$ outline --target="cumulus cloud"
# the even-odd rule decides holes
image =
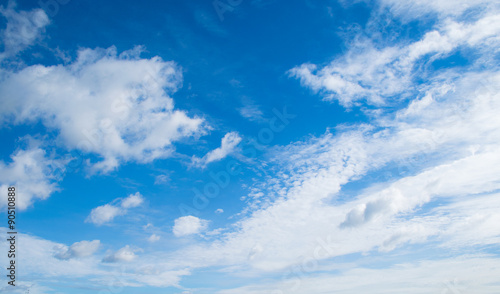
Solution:
[[[126,245],[126,246],[122,248],[117,251],[110,254],[105,257],[104,257],[102,261],[107,263],[124,262],[129,262],[133,261],[136,257],[134,250],[131,249],[129,245]]]
[[[134,194],[130,194],[127,198],[123,199],[115,199],[111,204],[107,204],[94,208],[91,212],[86,221],[97,225],[101,225],[105,223],[111,222],[115,217],[126,214],[130,208],[134,208],[141,205],[144,201],[143,196],[138,192]],[[119,204],[112,204],[116,202]]]
[[[7,163],[0,161],[0,189],[2,192],[0,196],[0,207],[7,206],[7,189],[10,185],[18,188],[17,195],[16,204],[19,209],[23,210],[29,207],[36,200],[42,200],[46,199],[54,192],[59,190],[57,183],[59,179],[58,176],[63,174],[65,169],[65,161],[63,160],[49,158],[44,150],[40,148],[38,142],[26,149],[18,149],[11,157],[11,162]]]
[[[206,167],[209,163],[221,160],[230,154],[234,152],[237,146],[241,141],[242,139],[237,132],[230,132],[223,137],[221,141],[221,146],[207,153],[204,157],[200,158],[194,156],[192,160],[194,165],[200,167]]]
[[[78,57],[72,64],[51,66],[35,65],[27,67],[16,72],[7,73],[0,83],[0,96],[6,97],[0,101],[0,124],[16,124],[34,123],[40,121],[49,129],[59,130],[58,140],[68,149],[96,155],[102,160],[92,164],[92,170],[106,172],[113,170],[123,162],[134,161],[143,163],[170,156],[174,149],[173,143],[179,140],[204,133],[204,119],[189,117],[186,112],[174,109],[174,101],[169,95],[181,86],[182,77],[180,68],[174,62],[166,62],[159,58],[141,59],[139,55],[142,49],[139,47],[118,55],[115,47],[105,49],[83,49],[78,52]]]
[[[56,258],[63,260],[67,260],[72,258],[76,258],[87,257],[92,255],[99,249],[100,245],[100,240],[94,240],[92,241],[83,241],[77,242],[68,247],[64,246],[56,247],[57,252],[55,255]]]
[[[173,229],[174,236],[180,237],[194,234],[198,234],[205,230],[208,226],[208,221],[198,218],[194,216],[185,216],[176,219]]]
[[[29,11],[15,11],[16,6],[14,1],[10,1],[7,7],[0,6],[0,14],[7,20],[7,27],[1,32],[4,48],[4,52],[0,53],[0,60],[14,55],[32,45],[36,40],[41,38],[46,26],[51,22],[45,12],[41,9],[36,9]]]

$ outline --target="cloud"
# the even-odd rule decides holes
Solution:
[[[152,234],[148,239],[148,241],[152,243],[156,242],[160,240],[160,236],[156,235],[157,234]]]
[[[438,0],[434,1],[430,0],[423,0],[415,1],[405,0],[401,1],[395,0],[383,0],[378,3],[383,7],[387,7],[397,16],[403,17],[408,20],[419,18],[426,15],[431,14],[439,18],[444,19],[448,17],[458,17],[469,11],[479,8],[480,11],[497,10],[498,8],[498,2],[494,0],[479,0],[475,1],[459,0],[455,1],[452,3],[445,0]]]
[[[86,220],[86,222],[90,222],[99,225],[112,221],[115,217],[123,214],[124,212],[125,211],[120,208],[109,204],[105,204],[105,205],[94,208]]]
[[[354,268],[349,264],[341,264],[335,274],[312,274],[305,272],[290,273],[284,276],[281,280],[270,283],[247,285],[249,286],[218,291],[217,294],[234,294],[295,293],[299,294],[314,293],[322,294],[338,292],[349,294],[368,292],[377,294],[388,293],[464,293],[471,292],[483,294],[497,292],[496,277],[500,272],[497,266],[498,260],[493,256],[471,255],[473,256],[461,256],[439,260],[423,260],[419,262],[408,262],[381,267],[373,268],[362,267]]]
[[[500,202],[497,198],[499,189],[500,120],[497,114],[500,110],[500,72],[491,59],[499,44],[494,32],[498,26],[483,31],[498,20],[492,11],[472,21],[466,22],[446,20],[417,41],[373,47],[373,42],[362,41],[357,44],[359,52],[378,52],[361,57],[366,64],[347,54],[337,60],[353,61],[353,73],[365,75],[357,66],[378,76],[374,78],[367,73],[368,83],[358,83],[367,97],[383,98],[376,103],[389,103],[393,93],[404,93],[408,105],[388,111],[379,108],[369,115],[367,122],[339,126],[321,136],[274,148],[268,154],[268,175],[252,187],[244,217],[218,236],[213,243],[200,242],[171,255],[187,256],[177,266],[202,267],[223,266],[225,270],[259,276],[269,273],[286,272],[316,254],[318,264],[331,265],[333,257],[382,254],[384,258],[399,249],[395,254],[412,249],[415,243],[425,252],[439,250],[466,253],[471,249],[486,248],[498,241]],[[439,71],[423,66],[418,73],[419,81],[411,79],[419,59],[442,58],[460,46],[474,48],[478,57],[462,67],[450,66]],[[377,60],[379,52],[385,52],[389,61]],[[353,272],[361,277],[360,260]],[[403,90],[396,82],[401,80],[410,91]],[[332,293],[330,284],[326,284],[323,293]],[[390,76],[395,67],[404,74]],[[349,103],[357,101],[355,96],[346,95]],[[303,293],[321,293],[321,291],[305,291]],[[253,287],[243,289],[252,293]],[[339,65],[339,70],[349,70]],[[320,267],[310,272],[322,271]]]
[[[238,109],[239,112],[242,117],[246,118],[251,121],[256,121],[260,122],[265,120],[263,116],[263,113],[258,106],[252,104],[248,104],[243,107]]]
[[[83,49],[78,52],[78,57],[72,64],[52,66],[34,65],[15,72],[7,73],[0,83],[0,96],[6,97],[0,101],[0,125],[8,123],[14,125],[41,122],[50,130],[58,130],[59,134],[57,140],[70,150],[79,150],[86,154],[96,154],[101,160],[92,164],[92,171],[108,172],[118,167],[121,163],[132,161],[143,163],[170,156],[174,149],[173,143],[182,139],[203,134],[205,130],[203,118],[190,118],[186,112],[174,109],[174,100],[168,95],[181,86],[182,77],[180,68],[174,62],[165,62],[161,58],[141,59],[139,55],[142,49],[138,47],[118,55],[115,47],[105,49]]]
[[[408,44],[404,42],[382,46],[367,38],[360,36],[345,55],[340,56],[329,64],[323,67],[308,63],[301,65],[290,70],[288,74],[301,80],[301,84],[322,95],[325,101],[337,100],[343,106],[350,107],[364,101],[373,105],[381,105],[402,99],[406,99],[418,93],[418,86],[414,82],[414,78],[423,76],[422,68],[436,60],[445,57],[459,48],[472,48],[486,56],[493,54],[491,50],[500,44],[500,14],[490,13],[471,23],[464,23],[449,19],[424,35],[422,39]]]
[[[204,157],[200,158],[193,156],[192,161],[195,166],[202,167],[206,167],[209,163],[221,160],[230,154],[234,152],[237,146],[241,141],[242,139],[237,132],[229,132],[222,138],[220,147],[213,150],[207,153]]]
[[[127,198],[119,200],[120,199],[116,199],[111,203],[119,201],[118,205],[111,204],[107,204],[97,207],[92,210],[90,214],[84,222],[89,222],[97,225],[101,225],[105,223],[111,222],[115,217],[126,214],[130,208],[134,208],[140,205],[145,201],[143,197],[138,191],[134,194],[130,194]]]
[[[208,221],[198,218],[194,216],[185,216],[176,219],[175,224],[173,228],[173,232],[176,237],[180,237],[194,234],[198,234],[205,230],[208,226]]]
[[[132,195],[132,194],[128,197],[122,200],[120,205],[121,205],[122,208],[127,209],[136,207],[142,204],[144,200],[142,196],[138,191],[137,193]]]
[[[71,247],[63,246],[59,247],[58,250],[59,252],[54,256],[57,258],[63,260],[67,260],[72,258],[76,258],[87,257],[92,255],[99,249],[100,245],[100,240],[94,240],[92,241],[83,241],[77,242],[70,246]]]
[[[217,214],[221,214],[225,211],[223,209],[219,208],[220,209],[216,209],[215,212]]]
[[[155,177],[155,180],[154,184],[157,185],[165,184],[169,182],[170,180],[170,179],[169,175],[167,175],[161,174],[163,175],[159,175]]]
[[[38,141],[32,140],[30,146],[25,149],[18,149],[11,157],[11,163],[6,163],[0,160],[0,189],[2,192],[0,196],[0,207],[7,206],[7,187],[12,186],[17,187],[17,194],[16,205],[20,210],[24,210],[31,206],[35,200],[45,200],[53,193],[59,190],[57,183],[60,175],[64,174],[66,161],[59,159],[54,159],[48,158],[45,151],[40,148]]]
[[[32,45],[36,40],[41,38],[46,26],[51,22],[45,12],[41,9],[34,9],[30,11],[15,11],[16,5],[14,1],[10,1],[6,8],[2,6],[0,8],[0,14],[7,20],[7,27],[1,32],[4,48],[4,52],[0,53],[0,60],[13,56]]]
[[[162,255],[156,252],[144,258],[137,258],[136,253],[139,249],[133,249],[129,246],[125,246],[115,252],[110,252],[102,257],[98,251],[94,251],[99,244],[99,240],[77,242],[69,246],[27,234],[19,232],[16,237],[23,241],[16,244],[16,250],[24,253],[17,256],[16,263],[23,264],[23,276],[30,284],[19,284],[20,289],[28,289],[24,286],[42,285],[49,279],[61,282],[66,288],[65,279],[71,279],[71,287],[78,288],[88,286],[89,280],[97,287],[104,287],[118,283],[124,287],[144,287],[148,286],[159,287],[167,287],[172,286],[177,287],[181,277],[191,273],[186,269],[173,270],[169,262],[161,262]],[[9,263],[7,255],[0,255],[0,263],[5,264]],[[8,242],[4,237],[0,242],[0,248],[7,248]],[[0,234],[7,235],[7,229],[0,227]],[[121,271],[117,273],[113,263],[118,263]],[[40,287],[34,286],[31,290]],[[47,293],[43,291],[35,293]],[[108,262],[103,262],[104,258]],[[51,286],[55,287],[57,283]]]
[[[130,262],[134,260],[137,256],[135,255],[134,250],[131,249],[129,245],[126,245],[126,246],[113,253],[110,254],[103,258],[103,262],[107,263],[126,262]]]

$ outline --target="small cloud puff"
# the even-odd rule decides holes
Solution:
[[[208,221],[198,218],[194,216],[185,216],[179,218],[175,220],[175,224],[173,228],[173,232],[176,237],[180,237],[199,233],[205,230],[208,226]]]
[[[145,201],[143,197],[138,191],[137,193],[129,195],[129,197],[121,200],[118,205],[108,204],[103,205],[92,209],[91,213],[87,218],[85,222],[92,223],[97,225],[101,225],[111,221],[117,216],[126,214],[130,208],[134,208],[140,205]],[[112,203],[117,201],[119,199],[115,199]]]

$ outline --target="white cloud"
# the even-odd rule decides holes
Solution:
[[[99,225],[112,221],[115,217],[123,214],[125,210],[123,210],[118,207],[108,204],[105,204],[105,205],[97,207],[93,209],[92,210],[89,216],[86,220],[86,222],[90,222]]]
[[[87,257],[92,255],[99,249],[100,245],[100,240],[94,240],[92,241],[83,241],[77,242],[70,246],[71,247],[63,246],[57,248],[58,252],[55,257],[62,260],[67,260],[72,258],[76,258]]]
[[[423,16],[427,14],[433,14],[439,18],[443,19],[449,17],[458,17],[467,12],[479,8],[483,11],[498,10],[498,2],[494,0],[477,0],[473,1],[463,0],[457,0],[452,2],[445,0],[420,0],[416,1],[408,0],[383,0],[378,2],[384,7],[388,7],[395,15],[403,17],[407,19],[415,19]]]
[[[163,175],[159,175],[155,177],[155,181],[154,184],[157,185],[165,184],[169,182],[170,181],[170,177],[167,175],[161,174]]]
[[[139,192],[134,193],[136,194],[132,194],[128,197],[122,200],[120,205],[121,205],[122,208],[127,209],[136,207],[140,205],[144,202],[144,198],[142,196]]]
[[[156,242],[160,240],[160,236],[156,235],[157,234],[152,234],[148,239],[148,241],[152,243]]]
[[[334,274],[312,274],[300,271],[286,275],[280,280],[273,283],[256,284],[243,287],[218,291],[217,294],[261,294],[270,293],[277,294],[292,293],[303,294],[310,293],[325,294],[338,292],[347,294],[356,293],[410,293],[414,294],[427,293],[475,293],[484,294],[498,292],[500,288],[496,282],[500,270],[497,265],[498,259],[492,256],[477,256],[462,256],[439,260],[423,260],[419,262],[408,262],[380,268],[352,268],[352,264],[346,264]]]
[[[203,119],[190,117],[183,111],[175,110],[173,100],[169,95],[181,85],[182,80],[181,71],[175,63],[162,61],[159,57],[144,60],[139,57],[141,51],[139,47],[118,55],[115,47],[104,49],[83,49],[79,51],[77,60],[68,65],[47,66],[35,65],[8,74],[0,83],[0,96],[6,97],[0,101],[0,123],[21,124],[41,121],[47,128],[59,130],[58,140],[68,148],[98,155],[102,160],[92,166],[92,170],[107,172],[128,161],[149,162],[156,159],[169,157],[174,149],[173,143],[186,137],[197,136],[204,133]]]
[[[31,45],[38,39],[40,39],[45,28],[50,22],[49,18],[42,9],[36,9],[29,11],[15,11],[15,1],[9,1],[8,7],[0,7],[0,14],[7,20],[7,26],[1,33],[4,46],[4,52],[0,53],[0,60],[16,55],[19,52],[25,49]]]
[[[45,151],[39,147],[37,142],[32,140],[31,146],[26,149],[18,149],[11,157],[11,162],[7,164],[0,160],[0,190],[2,191],[0,197],[0,208],[7,205],[7,187],[12,186],[17,187],[17,193],[16,204],[19,209],[23,210],[29,207],[36,200],[43,200],[48,198],[51,194],[59,189],[57,184],[58,176],[63,174],[65,169],[65,161],[61,160],[48,158]]]
[[[115,252],[110,253],[103,256],[94,250],[99,244],[97,240],[78,242],[68,247],[68,246],[19,232],[16,237],[23,241],[16,244],[16,250],[23,253],[17,256],[16,263],[22,264],[23,277],[30,282],[27,286],[35,286],[30,289],[43,289],[35,285],[42,285],[50,279],[56,285],[59,280],[71,279],[71,286],[76,288],[88,286],[89,280],[97,287],[102,287],[119,284],[124,287],[140,287],[144,286],[163,287],[173,286],[177,287],[181,277],[190,274],[188,269],[172,270],[168,262],[162,262],[159,254],[152,254],[144,259],[138,258],[135,253],[140,250],[126,246]],[[9,263],[7,255],[0,255],[0,263],[5,264]],[[4,237],[0,242],[0,248],[7,248],[8,242]],[[0,234],[6,235],[7,229],[0,227]],[[19,289],[27,289],[26,284],[20,282]],[[117,273],[114,262],[121,268]],[[34,293],[47,293],[43,291],[39,292],[34,291]],[[63,254],[67,248],[68,254]],[[103,263],[103,258],[109,261]],[[68,285],[62,282],[66,287]]]
[[[206,167],[209,163],[221,160],[230,154],[234,152],[237,146],[241,141],[242,139],[237,132],[229,132],[222,138],[221,142],[221,146],[207,153],[204,157],[200,158],[193,156],[192,160],[194,165],[200,167]]]
[[[104,256],[103,262],[109,263],[122,262],[130,262],[134,260],[137,256],[135,255],[134,250],[131,249],[129,245],[126,245],[126,246],[113,253],[110,254],[105,257]]]
[[[377,52],[385,52],[396,63],[377,60],[377,56],[363,56],[367,69],[374,63],[377,69],[373,72],[383,75],[391,71],[394,64],[399,66],[409,60],[408,65],[427,53],[437,56],[464,44],[477,49],[478,59],[466,66],[468,70],[450,68],[432,75],[426,72],[421,75],[424,79],[416,83],[410,79],[406,80],[408,87],[419,89],[405,98],[411,101],[407,107],[391,112],[377,111],[371,116],[369,123],[338,126],[334,132],[328,131],[322,136],[272,150],[273,159],[266,163],[272,166],[272,172],[251,189],[256,198],[249,197],[248,216],[239,221],[212,243],[199,243],[173,254],[189,258],[177,260],[178,266],[203,267],[221,265],[228,271],[260,276],[264,273],[281,273],[315,254],[318,245],[322,245],[318,261],[327,263],[330,258],[347,255],[380,253],[385,257],[393,251],[414,244],[431,251],[441,247],[456,252],[467,252],[471,246],[491,246],[499,241],[498,198],[500,166],[500,96],[500,72],[489,60],[498,40],[490,31],[481,30],[496,22],[496,17],[491,14],[470,23],[448,22],[443,24],[438,33],[432,32],[425,35],[421,41],[410,44],[377,48]],[[381,97],[389,93],[398,93],[402,89],[388,87],[385,78],[364,89],[369,97]],[[367,46],[371,51],[372,42],[364,42],[359,47]],[[331,293],[331,289],[326,286],[322,293]],[[483,269],[476,274],[488,273],[488,269]],[[477,40],[471,32],[479,33]],[[363,191],[356,187],[367,185]],[[316,292],[304,290],[304,294]]]
[[[208,221],[198,218],[194,216],[185,216],[176,219],[173,229],[174,236],[180,237],[194,234],[198,234],[205,230],[208,226]]]
[[[215,212],[217,214],[221,214],[225,211],[223,209],[219,208],[220,209],[216,209]]]
[[[130,208],[134,208],[140,205],[145,201],[143,197],[138,191],[134,194],[130,194],[127,198],[123,199],[115,199],[112,203],[120,200],[118,205],[111,204],[107,204],[94,208],[91,212],[86,221],[97,225],[101,225],[108,222],[112,221],[115,217],[126,214]]]
[[[416,75],[420,77],[424,74],[420,71],[426,67],[418,64],[420,62],[428,63],[445,56],[462,46],[472,48],[486,56],[493,54],[500,43],[500,15],[493,13],[489,13],[472,23],[464,23],[449,19],[442,23],[439,23],[435,29],[425,34],[421,40],[408,44],[390,44],[382,47],[366,37],[359,37],[346,54],[337,58],[328,65],[321,68],[313,64],[304,64],[289,71],[290,75],[300,79],[301,84],[322,95],[325,100],[337,100],[341,105],[349,107],[364,100],[373,105],[380,105],[390,102],[395,99],[406,99],[416,94],[419,89],[413,80]]]

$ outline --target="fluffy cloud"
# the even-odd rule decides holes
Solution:
[[[75,258],[87,257],[92,255],[99,249],[100,245],[100,240],[94,240],[92,241],[81,241],[75,243],[69,247],[65,246],[61,246],[57,248],[59,252],[54,256],[59,259],[64,260]]]
[[[31,45],[38,39],[40,38],[45,28],[50,22],[49,18],[42,9],[36,9],[29,11],[15,11],[15,2],[10,0],[7,7],[0,7],[0,14],[7,20],[7,27],[1,32],[4,48],[4,52],[0,53],[0,60],[14,55]]]
[[[242,139],[237,132],[230,132],[223,137],[221,141],[221,146],[207,153],[204,157],[200,158],[196,157],[193,157],[193,164],[200,167],[206,167],[209,163],[221,160],[230,154],[235,151],[235,149]]]
[[[418,63],[428,63],[446,56],[460,47],[471,48],[486,56],[491,54],[500,43],[500,15],[493,13],[489,13],[472,23],[459,22],[451,19],[439,24],[435,29],[425,34],[422,39],[408,45],[392,44],[380,47],[380,44],[376,44],[370,39],[363,37],[350,47],[349,51],[326,66],[320,68],[313,64],[304,64],[290,70],[290,75],[300,79],[301,84],[322,95],[325,100],[336,100],[344,106],[351,106],[365,99],[369,104],[378,105],[388,103],[395,99],[401,99],[410,97],[418,93],[418,88],[414,82],[414,76],[422,76],[421,68],[426,68]]]
[[[40,120],[48,129],[57,129],[59,133],[58,140],[68,148],[80,150],[84,153],[94,154],[103,159],[92,166],[93,170],[106,172],[114,169],[122,162],[133,161],[146,162],[170,156],[174,149],[173,142],[187,137],[199,135],[204,132],[203,119],[190,117],[183,111],[175,110],[173,100],[169,95],[181,85],[182,78],[180,68],[174,62],[166,62],[157,57],[142,60],[139,56],[141,51],[139,47],[118,55],[115,47],[105,49],[83,49],[79,51],[77,60],[66,66],[61,65],[51,66],[34,65],[6,75],[0,82],[0,96],[6,97],[0,101],[0,122],[14,124],[34,123]]]
[[[180,237],[195,234],[199,234],[208,227],[208,221],[198,218],[194,216],[185,216],[179,218],[175,220],[175,223],[173,228],[173,232],[175,236]]]
[[[11,156],[11,163],[6,163],[0,160],[0,189],[2,192],[0,196],[0,208],[7,205],[7,187],[12,186],[17,187],[17,195],[16,204],[19,209],[23,210],[29,207],[35,199],[43,200],[47,198],[54,192],[58,190],[57,182],[58,176],[64,173],[65,161],[48,158],[45,151],[39,147],[38,143],[32,141],[33,144],[26,149],[20,149]]]
[[[130,208],[134,208],[140,205],[144,202],[143,196],[139,192],[130,195],[124,199],[116,199],[111,203],[119,202],[117,205],[113,204],[107,204],[94,208],[91,212],[86,221],[97,225],[101,225],[108,222],[112,221],[115,217],[126,214]]]
[[[122,248],[117,251],[106,256],[103,260],[103,262],[109,263],[122,262],[129,262],[133,261],[136,257],[134,250],[133,250],[128,246],[130,245],[126,245],[126,246]]]

